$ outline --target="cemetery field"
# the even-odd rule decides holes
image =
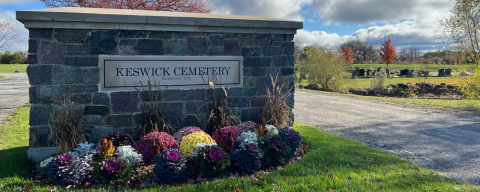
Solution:
[[[27,68],[28,64],[0,64],[0,73],[13,73],[16,71],[14,70],[18,70],[22,73],[25,73]]]
[[[326,131],[322,131],[310,126],[295,123],[294,128],[304,136],[304,141],[309,147],[308,153],[300,160],[295,163],[280,170],[266,174],[255,174],[255,178],[245,177],[237,177],[195,185],[187,184],[180,186],[157,186],[152,189],[147,189],[143,191],[241,191],[383,191],[479,191],[479,187],[445,177],[440,173],[414,165],[388,153],[375,150],[355,141],[334,135]],[[0,184],[0,191],[19,191],[30,186],[37,191],[48,191],[54,187],[38,185],[29,180],[27,176],[29,163],[26,154],[28,147],[28,133],[29,111],[30,105],[25,105],[9,118],[9,123],[0,125]],[[55,191],[67,191],[63,188],[57,187]],[[106,189],[93,189],[91,191],[106,191]]]
[[[404,83],[410,83],[414,84],[416,83],[427,82],[435,84],[439,84],[443,83],[450,84],[456,84],[457,82],[457,78],[453,77],[428,77],[427,79],[421,78],[414,78],[407,77],[403,78],[387,78],[385,84],[387,85],[391,84]],[[371,87],[371,78],[366,78],[364,79],[346,79],[345,83],[344,88],[348,89],[349,88],[367,88]]]
[[[431,72],[438,72],[439,67],[440,68],[444,68],[442,69],[448,68],[452,69],[452,72],[456,70],[459,70],[463,65],[448,65],[428,64],[414,64],[417,65],[421,65],[425,67]],[[402,69],[408,69],[412,70],[413,68],[412,64],[389,64],[388,67],[391,70],[398,71]],[[353,66],[359,67],[365,69],[373,68],[376,69],[379,67],[383,67],[386,68],[386,64],[353,64]]]

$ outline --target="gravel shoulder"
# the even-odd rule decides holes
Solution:
[[[26,73],[0,73],[1,76],[5,76],[6,78],[0,80],[0,124],[4,123],[3,120],[16,110],[16,108],[20,107],[29,102],[29,87],[30,87],[27,75]]]
[[[437,110],[424,109],[392,105],[377,101],[367,100],[319,92],[317,93],[297,90],[295,94],[295,120],[302,124],[307,124],[362,143],[373,148],[391,153],[415,164],[432,169],[447,176],[473,184],[480,185],[480,116]]]

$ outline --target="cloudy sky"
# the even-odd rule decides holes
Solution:
[[[443,49],[444,45],[440,42],[441,32],[438,27],[438,21],[445,17],[451,5],[451,0],[209,0],[210,4],[217,9],[213,13],[243,15],[256,15],[282,19],[304,21],[304,28],[297,31],[295,38],[305,45],[318,45],[333,48],[347,41],[357,39],[380,45],[388,33],[397,49],[413,46],[420,47],[424,52]],[[15,10],[41,9],[45,7],[36,0],[0,0],[0,20],[15,21]],[[4,49],[15,51],[24,49],[29,32],[18,22],[23,27],[20,35],[24,42]]]

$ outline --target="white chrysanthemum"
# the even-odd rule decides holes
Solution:
[[[266,127],[268,131],[268,135],[278,135],[278,131],[276,127],[272,125],[266,125]]]
[[[134,149],[134,148],[129,145],[125,146],[121,146],[117,148],[116,153],[118,156],[118,158],[124,160],[128,165],[133,166],[140,164],[143,160],[142,159],[142,155],[137,153]]]
[[[256,144],[257,140],[257,135],[254,133],[250,131],[246,131],[248,132],[242,132],[240,136],[236,138],[236,141],[240,143],[239,147],[248,146],[246,145],[252,144]]]
[[[191,153],[192,156],[196,156],[198,152],[199,149],[204,148],[208,146],[217,146],[217,144],[215,143],[198,143],[195,147],[195,148]]]

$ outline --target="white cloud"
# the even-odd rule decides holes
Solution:
[[[38,2],[38,0],[0,0],[0,6],[7,5],[19,5],[28,3],[33,2]]]
[[[220,14],[243,15],[249,15],[262,16],[281,19],[300,21],[304,21],[304,17],[301,15],[300,11],[303,5],[310,4],[313,0],[209,0],[211,5],[217,9],[213,13]]]
[[[25,51],[25,49],[28,44],[28,31],[24,26],[23,24],[16,20],[16,17],[14,12],[0,9],[0,21],[5,21],[13,23],[17,25],[20,30],[19,33],[19,39],[23,41],[19,43],[14,43],[7,47],[2,47],[2,51],[10,50],[11,51]]]

